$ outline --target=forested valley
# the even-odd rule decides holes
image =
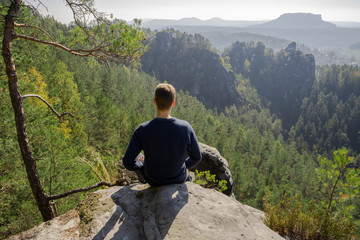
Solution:
[[[298,196],[299,202],[306,203],[318,200],[331,209],[328,213],[337,221],[354,221],[351,226],[360,220],[360,199],[358,191],[359,182],[355,182],[346,187],[346,177],[337,172],[336,176],[341,175],[342,189],[336,190],[336,206],[327,196],[328,179],[322,173],[335,165],[326,164],[325,159],[333,159],[333,151],[344,148],[336,155],[347,159],[347,155],[355,157],[346,167],[354,170],[360,166],[360,70],[359,66],[337,65],[318,67],[312,55],[298,51],[294,42],[288,48],[275,52],[261,43],[235,42],[222,53],[212,47],[208,40],[197,34],[193,35],[170,29],[156,33],[145,29],[148,50],[139,61],[131,65],[101,62],[93,58],[81,58],[49,46],[36,44],[19,38],[13,46],[14,60],[17,68],[20,91],[24,94],[39,94],[59,112],[71,112],[73,117],[67,115],[61,122],[43,102],[35,98],[23,99],[29,140],[36,162],[41,182],[48,194],[56,194],[75,188],[84,187],[102,180],[113,182],[120,179],[128,179],[129,173],[121,165],[121,159],[133,131],[139,124],[154,117],[153,93],[157,84],[165,81],[174,85],[178,91],[172,116],[187,120],[193,127],[200,142],[217,148],[229,163],[234,182],[234,193],[237,200],[262,210],[269,204],[273,206],[282,201],[284,196]],[[0,82],[0,238],[4,238],[39,224],[42,220],[28,182],[18,143],[13,111],[10,102],[7,77],[3,68]],[[60,39],[66,39],[73,26],[61,24],[49,16],[33,15],[33,20],[39,26]],[[78,193],[51,203],[58,215],[74,208],[88,193]]]

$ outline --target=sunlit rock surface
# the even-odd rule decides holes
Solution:
[[[270,239],[282,239],[279,235],[265,226],[261,220],[261,212],[238,202],[234,199],[212,189],[205,189],[198,185],[188,182],[189,183],[155,187],[143,184],[123,187],[114,187],[89,194],[87,198],[79,204],[78,208],[52,220],[11,238],[12,239],[127,239],[131,240],[154,239],[243,239],[257,239],[261,240]]]

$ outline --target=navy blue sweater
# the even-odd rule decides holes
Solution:
[[[143,123],[137,127],[133,134],[127,149],[123,158],[123,165],[129,170],[134,171],[140,169],[135,164],[135,159],[142,149],[145,156],[145,161],[144,170],[146,177],[156,183],[163,184],[181,183],[185,181],[187,176],[187,172],[186,168],[191,168],[196,166],[201,160],[201,155],[197,139],[193,129],[190,124],[186,121],[173,118],[168,119],[160,118],[154,118],[153,120]]]

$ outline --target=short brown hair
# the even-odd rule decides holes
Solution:
[[[175,100],[175,96],[176,92],[174,87],[170,84],[164,83],[158,84],[155,91],[155,99],[158,110],[162,111],[164,110],[168,110],[171,106],[174,100]]]

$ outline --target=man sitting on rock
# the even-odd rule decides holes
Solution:
[[[126,169],[136,172],[141,183],[148,183],[153,186],[157,186],[169,184],[182,183],[192,180],[187,169],[194,167],[201,161],[201,155],[197,139],[193,129],[190,124],[186,121],[174,118],[170,116],[171,112],[171,108],[175,105],[175,88],[169,84],[159,84],[155,91],[155,97],[153,101],[156,106],[156,118],[150,121],[143,123],[137,127],[132,136],[130,142],[123,158],[123,164]],[[139,154],[143,150],[145,157],[138,157],[139,162],[136,159]]]

